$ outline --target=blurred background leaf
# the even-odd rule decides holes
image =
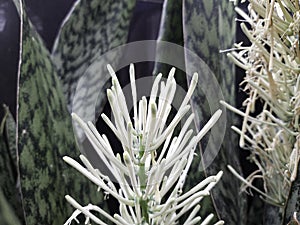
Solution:
[[[20,188],[18,178],[17,156],[16,151],[16,125],[14,120],[7,106],[4,104],[4,112],[5,112],[0,128],[0,172],[0,188],[1,208],[0,213],[3,220],[0,221],[7,221],[7,223],[11,223],[17,219],[23,222],[24,217],[22,207],[20,207],[21,202],[20,193]],[[11,220],[9,219],[11,216]]]
[[[206,64],[211,71],[207,71],[207,67],[199,68],[199,84],[196,89],[192,104],[193,111],[196,112],[195,121],[196,126],[199,130],[202,124],[206,123],[212,113],[221,107],[218,101],[224,96],[224,99],[231,104],[235,105],[235,66],[229,60],[225,54],[221,54],[220,51],[231,47],[235,41],[235,14],[233,6],[229,1],[207,0],[185,0],[183,6],[183,31],[185,47],[198,55]],[[246,224],[246,201],[245,194],[240,194],[240,182],[225,168],[228,164],[233,165],[240,173],[241,171],[237,136],[232,131],[229,126],[236,122],[235,116],[224,109],[222,117],[218,122],[214,128],[216,132],[212,131],[211,135],[206,137],[201,143],[202,156],[207,156],[202,158],[206,175],[216,174],[220,170],[224,170],[224,175],[216,187],[212,192],[212,198],[219,217],[224,220],[228,224]],[[186,57],[186,64],[188,75],[193,73],[192,69],[197,62],[191,61],[189,57]],[[212,81],[214,75],[217,80],[219,87],[215,87]],[[221,137],[220,132],[226,125],[225,136]],[[193,166],[193,173],[196,173],[198,165]],[[218,88],[220,88],[223,96],[217,94]],[[222,138],[222,144],[219,149],[218,143]],[[210,161],[215,153],[216,157],[211,163]],[[211,85],[209,88],[203,85]],[[212,96],[215,98],[212,103]],[[231,123],[226,126],[227,122]]]
[[[182,9],[182,1],[177,1],[173,2],[169,0],[165,0],[163,6],[161,19],[160,23],[159,32],[157,40],[159,41],[165,41],[173,43],[178,45],[183,46],[183,32]],[[161,72],[166,79],[169,72],[173,65],[169,65],[160,63],[164,58],[168,57],[168,52],[160,51],[160,49],[155,49],[157,50],[156,55],[156,61],[153,73],[155,75]],[[176,70],[175,77],[176,81],[182,88],[187,89],[187,84],[185,72],[180,70]],[[184,55],[177,55],[176,58],[180,61],[183,66],[184,64]]]
[[[163,5],[162,16],[159,32],[158,41],[166,41],[177,44],[177,45],[184,46],[183,25],[183,2],[181,1],[171,2],[173,1],[166,0]],[[199,165],[201,165],[201,160],[199,156],[195,157],[191,168],[193,172],[189,173],[184,188],[186,192],[188,190],[201,180],[205,178],[205,174],[199,171]],[[156,62],[153,74],[156,75],[161,72],[165,78],[168,74],[172,66],[178,66],[178,63],[173,65],[168,65],[159,62],[169,57],[169,52],[163,50],[157,49],[156,56]],[[200,215],[204,217],[211,213],[217,214],[216,213],[211,197],[205,197],[201,204],[201,208]],[[177,69],[175,76],[176,82],[185,90],[187,90],[188,85],[185,71],[179,70]],[[184,52],[180,54],[176,55],[176,58],[180,63],[184,68],[186,63]],[[180,223],[183,224],[186,217],[182,217]],[[217,221],[216,219],[213,221]]]
[[[192,101],[193,112],[196,114],[195,119],[195,124],[198,130],[201,128],[201,124],[205,124],[216,109],[221,108],[218,100],[224,99],[234,105],[236,100],[235,95],[236,91],[235,86],[235,67],[227,58],[225,54],[221,54],[220,51],[231,47],[235,41],[235,36],[236,32],[235,21],[236,16],[232,5],[227,1],[212,1],[188,0],[181,2],[164,1],[162,16],[158,40],[171,42],[182,46],[186,48],[186,55],[176,55],[182,63],[186,67],[187,75],[182,71],[177,71],[177,75],[176,80],[185,90],[193,72],[199,72],[199,82]],[[202,214],[206,214],[215,210],[217,216],[226,221],[227,224],[246,224],[246,216],[247,204],[245,194],[239,194],[240,183],[226,169],[227,164],[234,165],[240,173],[241,171],[237,137],[228,126],[225,132],[225,137],[213,136],[209,143],[207,137],[201,144],[202,154],[206,148],[206,156],[212,157],[215,152],[217,155],[213,163],[208,165],[207,161],[201,161],[201,157],[196,157],[188,177],[186,189],[188,189],[194,185],[205,176],[215,174],[221,169],[225,172],[220,182],[212,193],[212,197],[206,198],[201,211]],[[237,120],[233,114],[224,111],[222,120],[218,124],[215,130],[221,130],[226,125],[226,121],[237,122]],[[154,69],[154,75],[161,71],[166,76],[169,70],[172,65],[165,65],[157,62]],[[196,54],[204,62],[194,62],[195,57],[190,57],[187,53],[189,50]],[[157,61],[167,56],[168,52],[157,52]],[[218,139],[224,140],[219,152],[216,153],[220,146],[213,145]],[[213,83],[209,79],[215,76],[220,87],[214,87]],[[214,102],[208,102],[207,95],[215,96]],[[220,88],[222,93],[216,94],[216,88]],[[203,173],[202,163],[207,167]],[[208,84],[211,87],[203,87]]]
[[[20,221],[19,221],[13,208],[9,203],[10,201],[6,199],[5,195],[0,188],[0,220],[2,224],[9,225],[21,225]]]
[[[76,2],[63,23],[56,40],[52,52],[52,58],[63,86],[64,94],[67,100],[67,105],[70,112],[74,112],[84,120],[96,122],[106,102],[106,83],[111,79],[105,66],[109,63],[115,67],[122,56],[117,54],[111,55],[107,59],[103,54],[127,42],[130,22],[135,4],[135,0],[110,1],[88,0],[82,0]],[[90,146],[87,142],[84,134],[77,124],[74,124],[74,129],[81,151],[87,154],[92,151]]]

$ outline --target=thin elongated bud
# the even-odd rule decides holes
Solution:
[[[137,92],[135,78],[135,73],[134,66],[131,62],[129,71],[130,77],[131,87],[133,100],[134,116],[134,128],[137,129],[138,129],[138,118],[137,101]]]
[[[221,177],[223,173],[224,172],[220,171],[217,176],[211,176],[207,178],[203,181],[201,182],[186,193],[179,197],[178,201],[183,201],[181,200],[185,199],[191,195],[195,193],[199,190],[203,188],[205,186],[211,183],[212,182],[217,182]]]
[[[155,101],[155,98],[156,100],[159,84],[159,83],[162,77],[162,74],[161,73],[157,75],[154,81],[150,96],[151,99]]]
[[[179,109],[179,110],[187,104],[191,97],[196,87],[198,80],[198,73],[194,73],[192,79],[187,93]]]
[[[109,101],[112,107],[112,104],[114,100],[114,95],[111,89],[107,89],[107,96]]]
[[[197,205],[196,206],[192,211],[188,217],[183,225],[188,225],[192,223],[193,222],[189,222],[192,221],[190,220],[194,218],[200,209],[200,205],[199,204]],[[199,221],[197,221],[198,223],[201,219],[201,217],[199,217]]]
[[[169,79],[171,80],[171,78],[172,80],[175,74],[176,68],[174,67],[172,67],[169,73],[168,78]]]
[[[142,195],[139,189],[139,186],[136,178],[135,169],[133,164],[130,158],[130,156],[128,152],[124,152],[123,154],[123,158],[126,165],[129,170],[129,175],[133,188],[135,191],[136,195],[140,196]]]
[[[189,225],[199,224],[200,220],[201,222],[201,217],[199,216],[197,217],[196,217],[191,221],[190,221]]]
[[[196,142],[199,142],[203,137],[213,126],[218,120],[220,117],[222,113],[222,109],[221,111],[220,109],[216,111],[210,119],[201,130],[196,137]]]
[[[107,64],[107,68],[109,72],[109,73],[112,77],[116,77],[115,71],[114,70],[110,64]]]
[[[126,199],[120,196],[112,191],[104,184],[102,180],[95,177],[88,171],[78,163],[70,157],[64,156],[63,159],[65,161],[70,165],[72,166],[80,172],[97,185],[104,189],[104,190],[108,192],[121,201],[128,205],[134,205],[134,202]]]
[[[222,220],[220,221],[219,221],[213,225],[222,225],[226,223]]]
[[[65,197],[68,202],[76,208],[83,212],[86,215],[90,218],[96,223],[101,225],[105,225],[107,224],[103,222],[87,210],[83,207],[70,196],[68,195],[65,196]]]
[[[213,218],[215,216],[213,214],[209,214],[205,219],[200,225],[208,225]]]

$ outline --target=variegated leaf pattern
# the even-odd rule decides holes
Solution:
[[[72,213],[73,208],[65,201],[64,196],[71,193],[84,205],[91,201],[104,207],[103,203],[97,201],[102,201],[102,195],[98,193],[95,186],[89,182],[66,164],[62,159],[65,154],[75,158],[79,155],[72,130],[71,119],[67,109],[60,82],[55,69],[51,61],[49,52],[47,51],[38,35],[33,29],[28,19],[24,10],[24,2],[20,0],[15,0],[17,8],[20,13],[21,26],[20,30],[21,34],[20,57],[18,77],[17,138],[17,150],[19,159],[20,183],[22,194],[22,202],[25,213],[25,222],[27,225],[38,224],[53,225],[51,224],[63,224]]]
[[[1,195],[1,208],[6,211],[0,211],[4,215],[0,215],[0,217],[3,217],[3,220],[0,219],[0,221],[4,221],[8,220],[10,216],[6,215],[6,213],[14,214],[12,216],[18,218],[21,222],[23,219],[23,212],[22,207],[20,207],[21,200],[20,196],[20,192],[18,184],[18,170],[17,166],[16,145],[15,139],[16,135],[15,131],[16,125],[14,120],[7,106],[4,106],[5,115],[1,123],[0,130],[0,185]],[[5,204],[9,204],[9,206],[3,205]],[[12,221],[14,220],[12,217]]]
[[[17,164],[16,139],[16,122],[8,106],[4,105],[5,113],[6,114],[5,119],[6,120],[2,122],[5,122],[5,134],[4,134],[7,138],[7,143],[10,153],[11,156],[10,156],[14,164],[14,166],[15,168]]]
[[[52,58],[58,70],[58,74],[63,84],[63,88],[67,101],[69,111],[76,112],[84,121],[96,121],[102,107],[106,101],[106,93],[104,85],[110,77],[106,69],[106,63],[117,64],[122,55],[116,54],[108,56],[102,56],[107,52],[121,45],[126,43],[128,36],[130,21],[135,4],[135,0],[124,0],[118,1],[110,0],[106,1],[92,0],[82,0],[76,2],[68,17],[65,20],[62,26],[52,52]],[[85,137],[76,124],[74,124],[76,135],[80,144],[84,143]]]
[[[192,102],[192,106],[193,110],[196,114],[195,121],[197,126],[205,123],[216,109],[221,107],[218,102],[222,96],[217,93],[217,89],[210,80],[215,76],[219,84],[225,100],[231,104],[235,105],[235,74],[234,65],[227,59],[226,55],[219,53],[219,50],[229,48],[234,43],[235,37],[235,14],[232,6],[228,1],[210,0],[185,0],[183,6],[184,46],[201,57],[211,70],[211,73],[205,66],[199,69],[199,84],[195,92]],[[239,189],[240,183],[226,168],[227,164],[234,165],[237,170],[240,170],[237,138],[230,129],[231,124],[227,124],[226,132],[224,137],[215,132],[215,136],[210,135],[201,143],[203,152],[208,156],[203,158],[207,175],[215,174],[218,170],[223,170],[224,174],[220,182],[212,192],[216,209],[220,217],[228,224],[245,224],[246,203],[244,196],[239,194]],[[231,123],[235,120],[233,114],[224,112],[222,117],[213,129],[220,130],[225,126],[227,121]],[[192,74],[196,68],[195,65],[199,62],[192,62],[188,54],[186,57],[186,69],[188,74]],[[221,139],[223,140],[221,148],[215,145]],[[210,157],[214,157],[216,153],[216,157],[210,165]],[[197,173],[197,167],[194,167],[192,174]],[[209,96],[213,102],[206,101]],[[201,83],[207,85],[201,87]]]
[[[174,1],[166,0],[164,2],[160,27],[158,41],[166,41],[174,43],[182,46],[184,45],[183,34],[183,14],[182,16],[183,2],[181,1]],[[205,175],[199,167],[201,167],[201,157],[199,156],[194,158],[191,168],[192,168],[193,172],[190,172],[185,182],[184,191],[188,190],[192,187],[198,182],[205,178]],[[156,57],[156,61],[153,75],[157,75],[159,73],[163,73],[164,77],[168,75],[168,71],[170,70],[172,66],[179,66],[177,65],[167,65],[158,62],[165,61],[162,59],[169,57],[169,53],[164,51],[157,48]],[[203,217],[207,216],[210,212],[216,214],[211,197],[209,196],[203,199],[201,203],[201,207],[200,216]],[[175,74],[175,78],[177,82],[180,86],[186,90],[187,86],[187,82],[186,73],[178,69]],[[182,52],[182,55],[175,56],[181,61],[180,65],[185,65],[185,59],[184,52]],[[183,224],[186,217],[182,217],[180,223]],[[198,70],[192,72],[199,72]],[[199,150],[196,151],[199,152]]]

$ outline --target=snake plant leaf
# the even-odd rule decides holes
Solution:
[[[99,113],[106,100],[106,94],[104,85],[110,77],[106,69],[106,63],[116,65],[120,59],[122,55],[115,54],[108,58],[102,55],[127,42],[130,22],[132,14],[135,4],[135,0],[124,0],[118,1],[110,0],[106,1],[92,0],[78,0],[74,5],[70,13],[64,21],[54,45],[52,52],[52,57],[63,85],[63,91],[66,98],[69,111],[74,112],[86,121],[96,121]],[[86,140],[84,135],[76,124],[74,124],[75,132],[80,145]]]
[[[14,208],[10,205],[10,201],[6,199],[5,195],[1,189],[1,186],[0,188],[0,218],[1,224],[10,225],[21,225],[21,224],[13,209]]]
[[[76,171],[68,166],[62,159],[63,156],[68,155],[75,158],[79,155],[76,145],[71,123],[71,118],[68,112],[63,94],[61,85],[56,70],[51,61],[50,55],[36,31],[33,29],[24,9],[24,2],[20,0],[15,0],[16,6],[20,14],[20,35],[21,37],[18,76],[17,136],[17,150],[19,158],[20,183],[22,194],[22,203],[25,214],[25,222],[27,225],[36,224],[63,224],[72,213],[73,209],[63,197],[68,194],[76,195],[75,198],[83,204],[90,202],[97,204],[102,205],[94,201],[102,201],[102,195],[97,192],[95,187],[84,178],[78,175]]]
[[[182,1],[175,1],[165,0],[163,5],[162,14],[158,37],[157,42],[164,41],[173,43],[178,45],[183,46],[183,38],[182,15]],[[159,73],[162,73],[164,77],[167,77],[168,73],[173,65],[169,65],[161,63],[164,58],[168,57],[168,53],[164,49],[156,48],[156,60],[153,74],[156,75]],[[185,73],[180,70],[176,70],[175,77],[176,81],[182,88],[187,89],[187,83]],[[179,61],[184,65],[184,54],[180,55],[177,55]]]
[[[278,206],[271,205],[266,203],[264,207],[263,220],[263,224],[270,225],[281,225],[282,223],[282,208],[276,207]]]
[[[197,128],[206,122],[210,116],[216,109],[221,108],[218,102],[223,98],[231,104],[235,105],[235,74],[234,65],[227,59],[226,55],[218,53],[220,50],[229,48],[234,43],[235,37],[235,14],[233,8],[228,1],[208,0],[186,0],[183,4],[183,23],[184,47],[188,49],[199,56],[205,63],[202,68],[198,68],[199,62],[194,62],[190,56],[186,53],[186,69],[189,81],[191,73],[198,69],[200,85],[196,88],[192,102],[192,108],[196,115],[195,120]],[[228,224],[245,224],[246,204],[244,195],[239,195],[239,182],[230,174],[226,168],[227,164],[234,165],[237,170],[241,170],[239,161],[237,136],[234,135],[229,126],[226,127],[226,121],[236,121],[232,114],[223,111],[223,116],[215,126],[212,131],[211,135],[207,137],[201,144],[202,154],[202,158],[207,175],[215,174],[220,170],[227,171],[222,178],[212,193],[216,208],[220,217]],[[197,168],[193,167],[194,173],[197,173]],[[218,132],[226,128],[225,133]],[[216,77],[217,81],[213,82]],[[221,146],[217,145],[222,142]]]
[[[2,141],[9,150],[8,154],[6,154],[10,156],[8,157],[11,158],[11,162],[13,163],[13,167],[17,168],[16,167],[17,163],[16,142],[15,143],[16,137],[16,132],[15,134],[16,127],[16,123],[10,111],[8,106],[4,104],[3,106],[4,110],[4,115],[1,122],[0,127],[0,133],[2,138],[6,140]]]
[[[166,0],[163,5],[162,16],[159,33],[158,39],[158,43],[163,42],[170,42],[182,47],[183,50],[184,43],[183,28],[183,16],[182,12],[183,6],[183,1],[172,1]],[[176,71],[175,76],[176,81],[180,87],[187,91],[187,79],[185,71],[184,73],[185,65],[185,58],[184,51],[181,52],[179,51],[174,54],[175,48],[168,51],[167,49],[163,47],[161,48],[157,47],[156,52],[156,60],[153,74],[156,75],[161,72],[166,77],[172,65],[180,69]],[[205,174],[202,172],[200,172],[204,170],[197,168],[200,166],[201,168],[201,157],[197,156],[198,157],[194,157],[191,168],[192,172],[190,172],[186,179],[184,187],[186,191],[193,187],[196,183],[205,178]],[[214,205],[210,196],[203,198],[201,205],[201,209],[199,214],[201,217],[205,217],[211,213],[217,214],[215,210]],[[165,59],[174,58],[175,54],[176,60],[174,60],[173,65],[164,64],[160,62],[171,61]],[[183,216],[180,221],[182,225],[187,217]],[[214,217],[214,222],[216,222],[218,218]],[[198,69],[192,72],[199,72]]]
[[[20,206],[20,201],[22,201],[18,198],[17,181],[16,151],[15,140],[15,122],[6,105],[4,108],[5,114],[1,123],[0,130],[1,134],[0,135],[0,190],[0,220],[2,224],[13,225],[21,225],[19,218],[23,218],[23,214],[22,209]]]
[[[17,162],[15,136],[16,138],[15,127],[15,122],[7,106],[4,106],[4,112],[5,112],[0,128],[0,184],[1,194],[4,196],[0,198],[1,204],[6,204],[5,201],[8,201],[10,206],[9,207],[4,205],[0,206],[8,213],[13,212],[14,217],[19,218],[21,222],[23,217],[23,212],[22,207],[20,207],[21,200],[19,196],[20,191],[17,185],[18,177],[18,173]],[[8,219],[5,214],[1,216],[5,217],[2,219]]]
[[[284,216],[285,214],[284,223],[285,225],[291,221],[296,220],[300,221],[300,166],[298,165],[297,177],[296,178],[292,185],[289,195],[288,200],[286,204],[285,211]],[[293,216],[295,212],[297,212],[296,217],[296,219],[293,219]]]

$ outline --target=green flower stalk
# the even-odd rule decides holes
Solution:
[[[251,42],[251,46],[243,46],[242,43],[236,44],[234,49],[228,55],[235,63],[246,71],[246,75],[242,84],[248,96],[244,103],[245,112],[236,109],[224,102],[221,103],[243,117],[242,128],[232,127],[240,136],[240,146],[251,150],[250,160],[256,164],[259,169],[245,179],[238,175],[233,168],[229,167],[231,171],[244,181],[243,190],[250,187],[259,192],[269,202],[275,205],[283,207],[287,200],[291,184],[296,178],[300,152],[299,128],[300,102],[300,78],[299,74],[300,56],[299,45],[300,13],[299,1],[285,0],[249,0],[248,14],[236,7],[236,11],[243,17],[244,21],[241,25],[242,30]],[[255,179],[264,179],[264,190],[260,190],[251,185]],[[257,108],[257,101],[261,104],[262,108]],[[259,115],[254,117],[250,114],[254,112]]]
[[[125,97],[115,73],[109,64],[108,70],[112,78],[112,87],[106,91],[114,119],[114,123],[104,114],[100,115],[114,133],[121,143],[123,150],[122,155],[113,153],[113,148],[105,135],[100,135],[92,123],[82,121],[76,114],[72,114],[73,119],[79,123],[98,155],[109,170],[119,185],[118,189],[110,178],[99,169],[93,167],[85,156],[79,156],[84,166],[67,156],[63,157],[65,161],[84,175],[106,193],[117,199],[119,203],[119,213],[112,216],[97,206],[90,204],[83,207],[70,196],[66,196],[67,201],[77,209],[65,223],[65,225],[71,224],[73,220],[77,221],[77,216],[82,213],[86,218],[86,223],[93,221],[97,224],[106,224],[102,219],[95,216],[93,212],[99,213],[103,217],[117,225],[132,224],[166,225],[177,224],[181,216],[187,213],[190,213],[184,224],[199,224],[201,219],[197,214],[200,209],[200,201],[206,196],[210,194],[210,190],[216,185],[222,175],[222,170],[217,175],[208,177],[184,194],[183,187],[195,153],[196,146],[201,139],[217,121],[221,114],[221,110],[217,111],[199,133],[193,136],[193,130],[189,128],[194,118],[194,114],[189,115],[178,135],[174,137],[174,130],[182,119],[186,116],[190,109],[189,101],[197,84],[198,74],[194,74],[188,91],[172,121],[167,123],[176,89],[176,83],[174,78],[175,68],[171,69],[166,82],[161,81],[162,75],[160,74],[155,78],[149,100],[144,97],[137,101],[134,67],[130,64],[130,75],[133,103],[133,120],[130,117]],[[214,215],[210,214],[202,221],[202,225],[209,224]],[[224,224],[220,220],[217,225]]]

